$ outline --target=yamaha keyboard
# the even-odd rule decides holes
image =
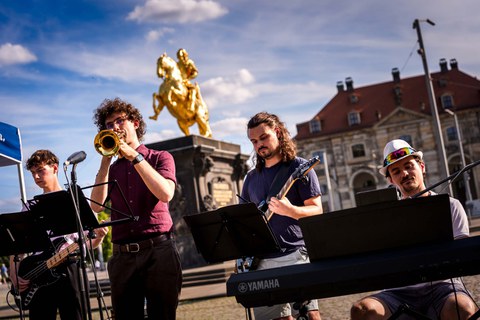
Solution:
[[[238,303],[242,304],[245,308],[272,305],[282,303],[324,298],[397,287],[461,276],[480,274],[480,236],[423,245],[372,252],[351,256],[327,259],[306,264],[294,265],[278,268],[240,273],[231,275],[227,283],[227,296],[235,296]]]

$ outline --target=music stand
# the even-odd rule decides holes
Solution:
[[[208,263],[220,262],[250,256],[260,256],[271,253],[278,252],[280,248],[276,239],[271,230],[263,213],[258,209],[254,203],[248,203],[223,207],[212,211],[186,216],[184,218],[192,233],[197,249]]]
[[[69,191],[62,190],[54,192],[42,194],[35,196],[33,200],[29,200],[30,209],[34,218],[43,228],[49,232],[50,236],[59,236],[78,232],[76,221],[74,218],[76,210]],[[80,211],[80,216],[83,228],[91,230],[101,227],[94,213],[91,209],[81,189],[76,185],[78,196]]]
[[[0,243],[3,243],[0,247],[0,255],[2,256],[15,255],[14,266],[10,266],[10,268],[17,268],[18,258],[19,254],[42,251],[46,250],[52,246],[52,244],[45,230],[36,222],[31,213],[31,212],[26,211],[22,212],[7,214],[0,214]],[[20,319],[24,318],[22,307],[21,296],[14,292],[15,298],[20,300],[19,305]]]
[[[0,247],[0,256],[5,256],[33,252],[43,251],[47,249],[51,246],[51,242],[47,234],[34,219],[31,213],[27,211],[15,213],[5,214],[0,214],[0,243],[3,243]]]

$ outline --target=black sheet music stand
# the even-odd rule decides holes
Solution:
[[[51,248],[52,244],[45,230],[36,222],[30,211],[21,212],[8,214],[0,214],[0,243],[2,244],[0,247],[0,255],[3,256],[15,255],[15,266],[10,266],[10,268],[17,268],[18,256],[19,254],[43,251]],[[20,319],[24,319],[23,311],[21,307],[21,297],[16,292],[12,291],[16,295],[15,299],[19,299],[19,304]]]
[[[0,243],[2,244],[0,247],[0,256],[6,256],[32,252],[43,251],[51,247],[51,242],[45,231],[34,219],[31,212],[26,211],[17,213],[3,214],[0,215]]]
[[[29,200],[30,210],[34,218],[43,228],[49,232],[50,236],[59,236],[74,233],[78,231],[75,216],[76,210],[69,191],[62,190],[54,192],[42,194],[35,196],[33,200]],[[92,230],[101,227],[98,221],[85,198],[81,189],[77,185],[78,198],[80,210],[80,216],[83,228],[86,230]]]
[[[228,206],[212,211],[183,217],[191,231],[198,250],[207,262],[212,263],[219,262],[251,256],[259,256],[280,251],[279,246],[277,241],[270,228],[264,215],[253,203],[243,204]]]

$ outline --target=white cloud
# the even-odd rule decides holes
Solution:
[[[101,51],[96,48],[85,48],[72,45],[68,46],[60,45],[52,45],[44,49],[44,55],[49,57],[49,63],[55,66],[76,72],[85,76],[91,76],[109,79],[118,79],[128,82],[151,82],[155,80],[155,68],[157,57],[147,50],[142,51],[138,51],[135,47],[131,47],[120,52],[113,53],[104,48]]]
[[[235,104],[242,103],[256,96],[253,86],[255,79],[253,75],[246,69],[241,69],[235,74],[229,77],[219,77],[208,80],[201,85],[202,94],[208,97],[206,99],[210,108],[214,108],[221,103],[227,102],[230,104]]]
[[[214,1],[206,0],[147,0],[143,6],[136,6],[133,11],[128,14],[127,20],[133,20],[139,22],[159,22],[163,23],[168,22],[186,23],[191,22],[199,22],[214,19],[224,15],[229,11]]]
[[[154,42],[161,38],[165,35],[169,33],[173,33],[175,29],[171,28],[163,28],[159,30],[152,30],[148,32],[145,38],[146,38],[147,42]]]
[[[220,139],[230,135],[238,135],[239,133],[246,132],[246,127],[248,120],[247,118],[240,117],[236,118],[228,118],[224,119],[211,123],[211,127],[216,139]]]
[[[7,43],[0,46],[0,66],[5,65],[24,64],[32,62],[37,61],[37,57],[26,48],[20,45],[16,44]]]
[[[165,129],[160,131],[161,132],[149,131],[145,134],[145,143],[150,143],[171,139],[179,136],[180,131],[179,130],[177,131]]]

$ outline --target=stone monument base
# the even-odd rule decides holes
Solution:
[[[174,224],[177,244],[179,250],[183,268],[199,267],[208,264],[197,250],[190,231],[183,218],[184,216],[212,210],[229,205],[238,204],[238,199],[236,195],[241,193],[244,177],[248,169],[247,165],[248,155],[242,155],[239,145],[194,135],[147,144],[150,149],[169,151],[175,159],[177,183],[175,194],[169,205]]]

